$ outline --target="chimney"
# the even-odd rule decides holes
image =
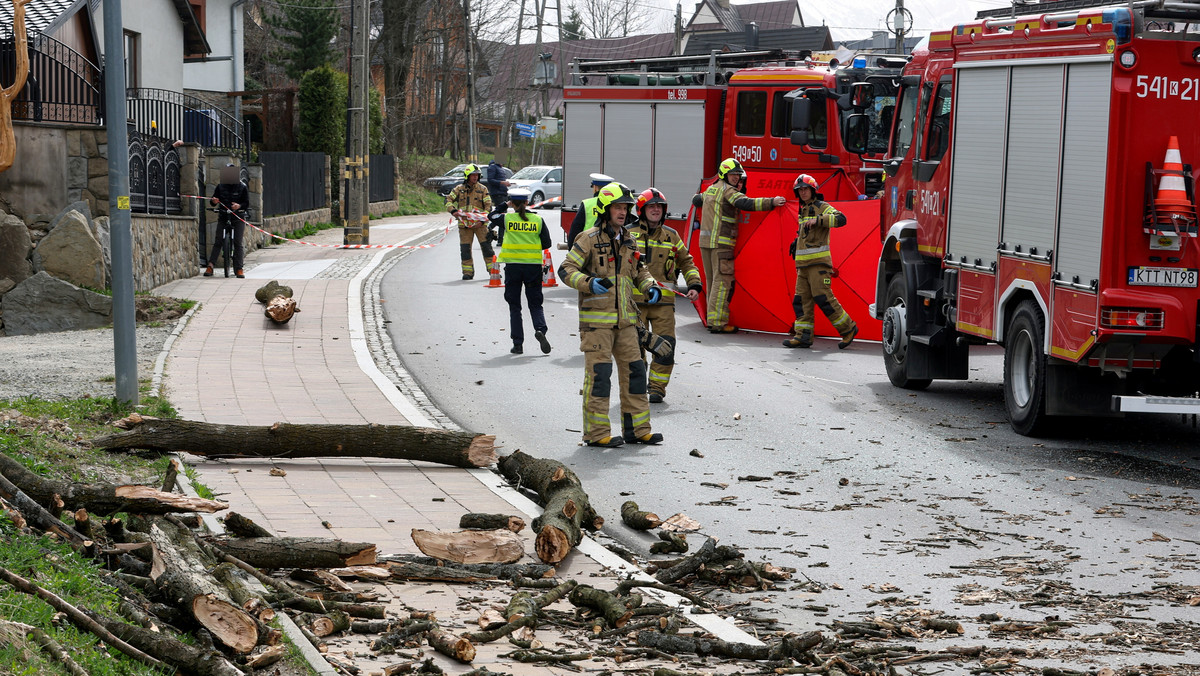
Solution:
[[[744,49],[747,51],[753,51],[758,49],[758,25],[754,22],[749,22],[744,26],[745,36],[745,44]]]

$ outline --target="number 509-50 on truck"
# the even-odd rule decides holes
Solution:
[[[983,21],[932,34],[903,70],[887,151],[881,227],[882,246],[872,314],[883,322],[883,355],[890,382],[902,388],[921,389],[937,379],[967,379],[969,347],[994,342],[1004,347],[1004,395],[1013,428],[1021,434],[1038,434],[1059,416],[1121,415],[1126,412],[1200,413],[1200,347],[1198,327],[1200,253],[1192,162],[1200,161],[1200,35],[1183,27],[1200,19],[1200,3],[1153,1],[1108,8]],[[865,135],[869,119],[847,121],[847,139]]]

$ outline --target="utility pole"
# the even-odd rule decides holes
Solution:
[[[674,33],[673,54],[677,56],[682,54],[682,12],[681,3],[677,3],[676,9]]]
[[[904,54],[905,36],[905,17],[906,11],[904,7],[904,0],[896,0],[896,6],[894,12],[894,32],[896,36],[896,41],[895,54]]]
[[[465,41],[466,70],[467,74],[466,87],[468,130],[467,138],[468,146],[468,161],[473,163],[477,161],[475,117],[474,64],[473,38],[469,4],[469,0],[463,0],[463,10],[465,33],[464,37]]]
[[[105,110],[108,156],[108,179],[112,269],[112,305],[114,333],[115,399],[135,406],[138,402],[137,362],[134,305],[132,245],[129,190],[127,114],[125,96],[124,43],[122,4],[119,0],[110,0],[103,5],[105,101]]]
[[[536,38],[535,57],[538,61],[539,65],[535,66],[535,72],[539,67],[545,69],[547,66],[546,61],[543,57],[543,32],[544,16],[547,0],[535,0],[536,11],[537,15],[536,30]],[[537,116],[539,120],[545,116],[548,105],[548,85],[544,82],[539,85],[541,92]],[[548,71],[543,70],[542,74],[547,75]]]
[[[369,0],[351,0],[351,29],[349,75],[349,102],[347,118],[345,170],[345,193],[342,200],[346,206],[346,218],[344,226],[344,244],[349,245],[369,244],[367,196],[365,188],[369,159],[366,154],[367,145],[365,135],[368,101],[367,92],[367,46],[369,30]]]
[[[506,101],[504,122],[501,131],[502,137],[499,141],[506,147],[511,147],[512,123],[514,104],[514,93],[519,89],[514,86],[516,77],[518,61],[516,57],[520,52],[521,40],[523,29],[523,22],[525,15],[526,0],[521,0],[516,25],[516,36],[515,45],[510,62],[510,72],[507,90],[505,94]]]

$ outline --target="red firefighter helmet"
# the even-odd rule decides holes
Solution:
[[[656,204],[662,204],[665,210],[668,203],[663,192],[653,187],[649,187],[638,196],[636,204],[639,214],[645,206]]]
[[[814,196],[819,193],[819,184],[815,178],[810,175],[801,173],[796,178],[793,187],[793,191],[796,197],[799,198],[799,190],[802,186],[806,186],[813,190]]]

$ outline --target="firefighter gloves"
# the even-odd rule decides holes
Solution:
[[[606,287],[599,278],[592,278],[590,282],[590,289],[593,294],[598,295],[606,293],[610,287]]]

